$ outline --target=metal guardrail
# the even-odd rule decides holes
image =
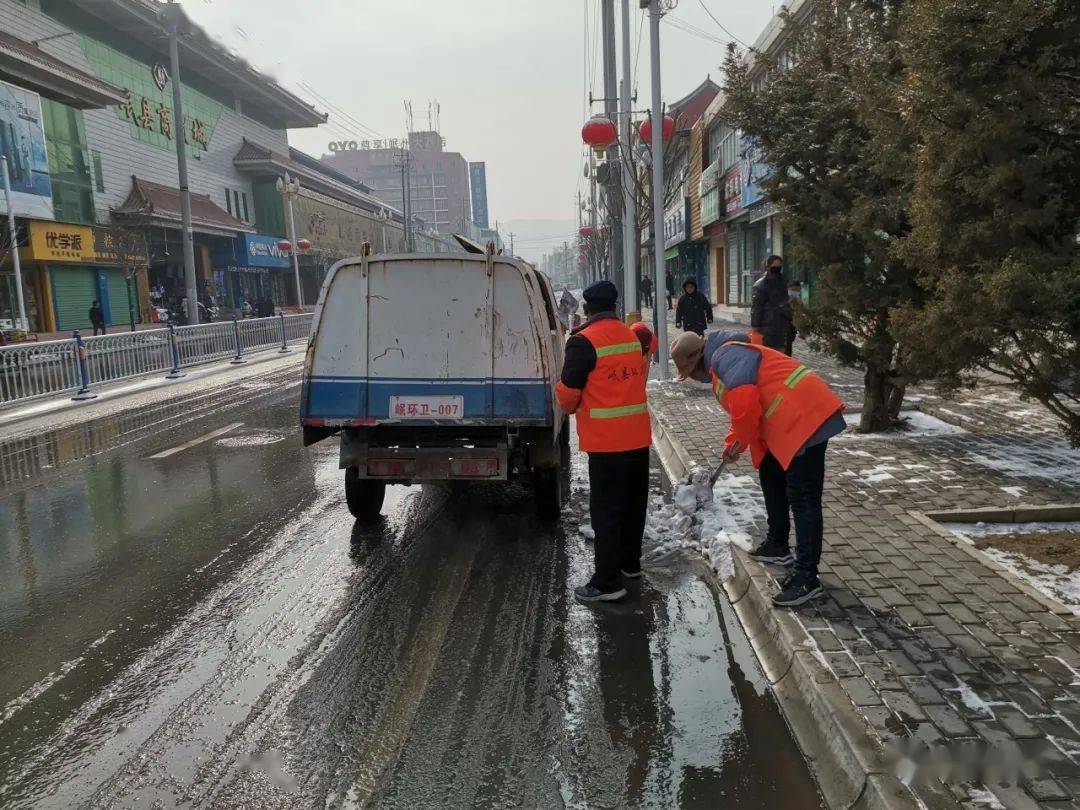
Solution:
[[[77,330],[70,339],[13,345],[0,347],[0,407],[23,402],[45,396],[72,393],[77,400],[94,398],[93,387],[105,383],[167,371],[172,378],[182,376],[181,368],[229,358],[242,363],[244,353],[275,348],[287,351],[287,343],[308,338],[313,318],[311,313],[252,319],[120,333],[84,338]]]

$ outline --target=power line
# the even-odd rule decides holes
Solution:
[[[364,124],[322,95],[309,84],[304,81],[300,81],[300,86],[332,111],[337,113],[339,118],[343,118],[361,131],[365,131],[380,139],[386,139],[387,136],[370,126]]]
[[[717,35],[711,34],[684,21],[676,18],[665,17],[661,20],[666,24],[697,38],[720,45],[727,45],[726,41]]]
[[[705,4],[704,0],[698,0],[699,3],[708,16],[712,19],[717,26],[736,42],[749,50],[753,51],[752,46],[746,44],[731,32],[728,28],[724,26],[708,8]]]

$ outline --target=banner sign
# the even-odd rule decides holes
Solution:
[[[39,94],[0,81],[0,153],[7,157],[11,190],[12,206],[16,215],[42,219],[54,219],[54,211],[51,184]],[[7,214],[7,207],[2,188],[0,188],[0,213]]]
[[[29,236],[28,247],[20,250],[20,257],[30,261],[105,264],[130,264],[144,265],[148,262],[144,238],[140,234],[115,231],[106,227],[36,221],[29,221],[28,226]]]

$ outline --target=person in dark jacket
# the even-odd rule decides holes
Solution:
[[[639,283],[639,288],[643,305],[652,308],[653,306],[653,284],[652,279],[648,276],[641,276]]]
[[[793,326],[790,300],[786,281],[783,276],[783,259],[776,255],[772,255],[766,260],[765,273],[753,286],[751,309],[751,327],[761,335],[763,345],[790,355]]]
[[[714,318],[711,304],[705,295],[698,290],[696,283],[693,279],[687,279],[683,285],[684,294],[680,297],[676,308],[675,323],[678,328],[704,336],[707,324],[713,322]]]
[[[94,300],[89,310],[88,316],[92,326],[94,336],[106,334],[106,324],[104,311],[98,300]]]
[[[667,303],[667,309],[670,310],[673,308],[673,298],[674,278],[670,271],[665,271],[665,283]]]

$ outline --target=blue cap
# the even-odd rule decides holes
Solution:
[[[614,284],[608,280],[601,280],[591,285],[583,291],[583,296],[584,300],[591,308],[600,309],[614,309],[618,296],[618,291]]]

